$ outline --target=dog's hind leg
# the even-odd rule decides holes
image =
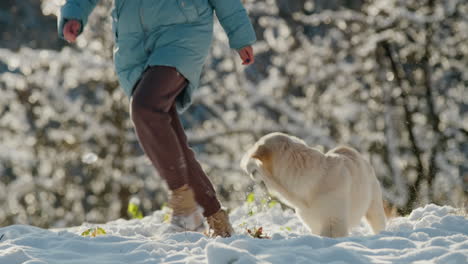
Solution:
[[[372,200],[368,210],[366,214],[366,218],[373,230],[374,234],[376,234],[385,229],[386,223],[386,219],[385,212],[383,206],[383,202],[381,197],[380,191],[377,191]]]

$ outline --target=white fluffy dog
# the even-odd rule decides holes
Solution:
[[[252,176],[254,172],[258,171],[269,190],[277,193],[284,202],[295,208],[297,214],[313,233],[323,236],[332,237],[340,237],[347,236],[351,228],[359,224],[362,217],[366,217],[374,232],[378,233],[385,228],[386,222],[380,185],[370,164],[354,149],[347,147],[338,147],[324,154],[319,150],[309,147],[300,139],[281,133],[272,133],[263,137],[250,148],[242,159],[241,167]]]

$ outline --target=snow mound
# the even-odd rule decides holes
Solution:
[[[468,263],[468,220],[465,216],[457,215],[455,208],[444,206],[428,205],[413,211],[409,216],[391,219],[385,231],[377,235],[372,235],[370,229],[365,222],[353,230],[350,237],[334,239],[311,235],[291,210],[284,210],[278,205],[254,214],[248,204],[234,210],[230,216],[237,234],[229,238],[207,238],[203,234],[190,232],[180,233],[173,233],[164,220],[165,211],[157,211],[152,215],[139,220],[118,220],[100,225],[86,223],[81,226],[63,229],[47,230],[29,226],[17,225],[0,228],[0,263],[11,264],[21,263],[34,264],[51,264],[94,263],[98,264],[135,263],[212,263],[218,264],[231,263],[247,264],[254,263],[331,263],[335,264],[350,263],[421,263],[464,264]],[[249,236],[245,230],[263,226],[264,232],[272,239],[259,239]],[[94,237],[82,237],[81,232],[96,226],[103,228],[107,234]]]

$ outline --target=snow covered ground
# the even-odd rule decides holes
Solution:
[[[230,216],[237,233],[234,237],[210,239],[199,233],[172,233],[168,231],[168,224],[163,223],[167,212],[159,211],[140,220],[117,220],[99,226],[108,233],[94,237],[82,237],[82,232],[97,225],[86,223],[81,226],[57,230],[47,230],[34,227],[17,225],[0,228],[0,264],[26,263],[31,264],[55,263],[60,264],[83,263],[89,264],[120,263],[214,263],[218,264],[231,263],[247,264],[254,263],[336,263],[421,263],[464,264],[468,263],[468,219],[464,216],[456,213],[456,209],[446,206],[442,207],[431,205],[414,210],[410,216],[391,219],[385,232],[374,236],[365,222],[352,231],[351,237],[336,239],[324,238],[310,234],[291,210],[284,210],[278,205],[249,216],[251,205],[246,204],[232,211]],[[254,238],[247,234],[246,230],[261,226],[270,239],[262,239]]]

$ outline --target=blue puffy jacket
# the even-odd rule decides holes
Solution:
[[[213,11],[215,11],[220,22],[228,36],[230,47],[234,49],[240,49],[254,43],[256,39],[254,31],[246,12],[239,0],[115,0],[115,4],[112,14],[115,38],[114,59],[115,67],[120,83],[127,95],[131,96],[134,86],[147,66],[162,65],[175,67],[190,82],[183,92],[177,99],[177,106],[179,111],[183,111],[190,105],[192,93],[198,86],[202,68],[211,45],[213,28]],[[61,9],[61,14],[58,20],[58,33],[63,38],[63,26],[66,21],[73,19],[80,21],[83,29],[87,22],[87,19],[99,0],[67,0],[65,5]]]

